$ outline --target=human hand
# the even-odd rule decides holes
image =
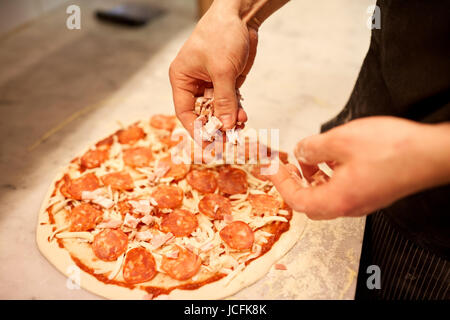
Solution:
[[[214,86],[214,115],[222,121],[224,130],[233,128],[237,122],[243,123],[247,121],[247,115],[239,104],[235,90],[241,86],[252,66],[255,57],[258,38],[257,29],[253,27],[249,27],[240,17],[237,11],[230,8],[219,1],[215,1],[212,6],[199,22],[193,33],[183,46],[170,67],[169,74],[171,83],[176,114],[184,126],[193,137],[194,121],[197,116],[193,113],[195,97],[201,96],[206,87]]]
[[[275,186],[285,200],[294,210],[306,213],[309,218],[317,220],[336,218],[342,216],[362,216],[389,205],[399,199],[430,187],[450,183],[450,124],[428,125],[393,117],[371,117],[352,121],[322,134],[315,135],[304,139],[299,142],[294,152],[307,179],[317,170],[317,164],[323,162],[331,163],[334,168],[333,175],[329,181],[319,185],[307,188],[303,187],[298,176],[298,170],[292,165],[285,166],[281,164],[277,174],[270,177]]]

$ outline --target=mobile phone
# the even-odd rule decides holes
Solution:
[[[165,14],[165,10],[161,8],[152,5],[146,4],[139,4],[127,3],[108,9],[100,9],[96,11],[96,16],[101,20],[107,21],[120,24],[131,26],[142,26],[146,24],[150,21],[159,17]]]

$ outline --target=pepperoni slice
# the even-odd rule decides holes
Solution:
[[[186,210],[182,209],[176,209],[170,213],[162,217],[161,227],[164,232],[171,232],[174,236],[178,237],[189,236],[198,226],[198,221],[196,216],[190,212]]]
[[[171,156],[170,156],[160,159],[158,165],[161,166],[169,166],[169,169],[164,176],[165,177],[173,177],[175,181],[176,180],[179,180],[184,178],[189,171],[189,166],[186,164],[182,163],[176,164],[171,160]]]
[[[61,192],[65,197],[74,199],[78,200],[82,200],[82,191],[91,191],[95,190],[100,187],[100,183],[97,177],[94,173],[88,173],[78,178],[73,180],[71,180],[67,175],[64,177],[65,183],[61,188]]]
[[[123,271],[123,275],[124,279],[127,283],[134,284],[145,282],[150,280],[154,278],[156,274],[156,265],[155,260],[152,254],[142,247],[138,247],[130,250],[127,254],[124,264]]]
[[[229,167],[225,167],[220,170],[218,180],[218,184],[219,190],[225,194],[231,195],[236,194],[246,193],[248,187],[246,173],[242,170],[235,168]]]
[[[276,215],[279,209],[281,208],[282,204],[277,198],[271,195],[265,194],[251,194],[247,197],[252,207],[252,210],[255,215],[265,215],[263,214]]]
[[[96,147],[109,148],[114,142],[114,140],[113,135],[110,136],[100,141],[96,144]]]
[[[102,182],[106,185],[111,186],[112,189],[119,190],[131,190],[135,187],[134,186],[133,180],[129,173],[123,172],[114,172],[105,175],[101,177]]]
[[[254,240],[254,234],[252,230],[246,222],[240,221],[236,221],[231,223],[222,229],[219,234],[222,239],[230,248],[238,250],[242,250],[249,249],[253,246]]]
[[[195,254],[185,249],[179,248],[179,253],[177,258],[175,259],[164,256],[162,260],[161,265],[162,270],[166,272],[171,278],[182,281],[187,280],[193,277],[200,270],[201,264],[201,259]]]
[[[95,228],[96,224],[100,222],[102,219],[103,212],[90,204],[86,203],[82,203],[82,204],[72,209],[69,217],[70,223],[70,232],[86,231]]]
[[[94,236],[94,240],[92,244],[92,248],[95,255],[100,259],[106,261],[115,261],[120,255],[126,251],[128,244],[128,237],[122,230],[118,229],[106,229]]]
[[[153,158],[152,152],[150,148],[142,147],[134,147],[136,148],[131,148],[123,151],[123,159],[125,164],[131,167],[141,167],[148,166]]]
[[[203,193],[212,193],[216,190],[217,186],[217,182],[215,173],[211,170],[194,170],[188,173],[186,177],[186,181],[195,189]]]
[[[142,128],[139,127],[135,125],[126,129],[120,130],[118,132],[118,139],[121,144],[133,144],[137,142],[139,140],[145,137],[145,133]]]
[[[123,200],[118,202],[118,207],[120,214],[124,217],[128,214],[132,214],[133,209],[132,205],[127,201],[129,200]]]
[[[176,186],[160,185],[154,189],[152,193],[152,197],[156,200],[158,208],[163,209],[173,209],[179,207],[182,203],[184,195],[182,189]]]
[[[231,203],[229,199],[223,196],[216,194],[208,194],[202,198],[199,202],[198,207],[200,212],[209,217],[215,219],[222,220],[224,217],[224,215],[231,215]]]
[[[172,137],[169,133],[169,135],[167,135],[159,137],[160,142],[168,146],[168,147],[172,147],[177,145],[183,141],[183,137],[181,136],[175,139],[172,139]]]
[[[175,116],[171,116],[160,114],[151,117],[150,121],[150,125],[155,128],[164,130],[171,131],[175,128],[176,123],[175,118]]]
[[[81,158],[80,163],[82,168],[86,168],[89,169],[98,167],[109,158],[109,149],[102,149],[98,148],[96,149],[90,150],[85,153]]]

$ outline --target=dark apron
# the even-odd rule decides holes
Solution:
[[[450,121],[450,1],[411,0],[407,1],[383,0],[377,2],[381,15],[381,29],[373,29],[370,46],[349,101],[340,114],[322,126],[323,132],[353,119],[378,115],[388,115],[405,118],[426,123],[435,123]],[[356,299],[449,299],[450,269],[450,184],[418,193],[403,199],[367,217],[356,295]],[[366,280],[371,275],[366,272],[369,265],[379,265],[381,273],[381,289],[367,289]]]

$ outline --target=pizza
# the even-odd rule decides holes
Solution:
[[[262,174],[262,164],[229,164],[218,161],[197,163],[190,148],[193,143],[174,115],[153,115],[150,120],[143,120],[122,128],[98,142],[68,164],[54,180],[40,210],[37,229],[37,243],[42,253],[56,268],[70,278],[75,267],[79,272],[79,284],[87,290],[104,297],[114,299],[217,299],[229,296],[260,279],[297,241],[305,226],[306,218],[286,205],[267,177]],[[186,161],[176,161],[175,151],[182,153]],[[287,162],[287,155],[280,152],[280,159]]]

